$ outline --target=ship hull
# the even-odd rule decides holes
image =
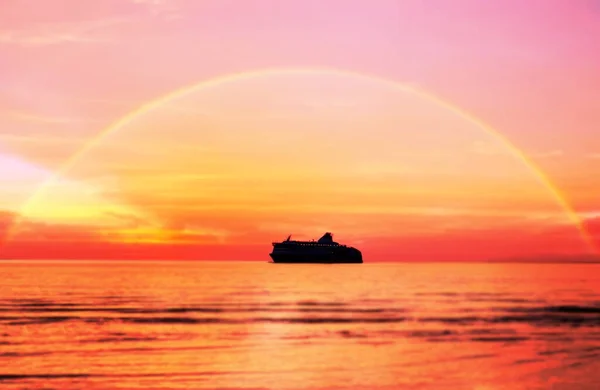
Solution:
[[[346,250],[311,250],[307,248],[307,250],[288,250],[275,248],[270,256],[274,263],[285,263],[289,264],[293,263],[300,264],[358,264],[363,263],[361,252],[353,248],[349,248]]]

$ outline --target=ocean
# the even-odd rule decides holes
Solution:
[[[5,389],[348,389],[461,389],[476,390],[525,389],[600,389],[600,264],[575,264],[367,263],[360,265],[291,265],[251,262],[106,262],[8,262],[0,265],[0,388]]]

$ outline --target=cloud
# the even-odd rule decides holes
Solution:
[[[14,212],[4,210],[0,212],[0,244],[7,244],[11,242],[6,240],[9,229],[17,227],[11,233],[16,233],[11,239],[42,242],[47,241],[59,240],[74,241],[96,241],[101,240],[101,236],[94,232],[94,226],[74,224],[56,224],[38,221],[22,216]],[[17,222],[18,226],[12,224]]]
[[[166,6],[169,2],[165,0],[130,0],[132,1],[132,3],[150,7],[154,8],[155,7],[162,7]]]
[[[34,31],[30,32],[24,31],[13,31],[0,32],[0,43],[7,44],[13,44],[25,46],[38,46],[53,45],[63,43],[79,43],[104,42],[107,40],[100,40],[97,38],[92,39],[92,38],[73,33],[52,31]]]
[[[160,110],[167,110],[192,116],[210,116],[214,114],[214,112],[203,108],[195,107],[187,107],[177,103],[168,102],[160,106]],[[78,100],[89,103],[98,103],[112,106],[116,106],[126,108],[130,110],[134,110],[148,102],[146,101],[124,100],[93,98],[86,99],[78,99]]]
[[[80,123],[84,123],[99,122],[88,118],[72,117],[68,117],[54,116],[35,113],[31,113],[20,111],[16,111],[12,110],[14,111],[9,111],[5,114],[10,118],[17,121],[22,122],[34,124],[53,125],[64,125]]]
[[[390,222],[390,217],[383,215],[374,222],[386,228],[373,229],[358,220],[362,228],[370,229],[369,234],[353,233],[347,218],[331,218],[320,213],[285,222],[275,216],[264,215],[259,218],[261,226],[256,226],[257,221],[239,221],[239,215],[192,216],[180,219],[155,222],[123,212],[109,212],[110,216],[123,222],[115,226],[42,222],[25,218],[21,222],[18,235],[0,250],[0,257],[18,259],[28,258],[79,259],[190,259],[268,260],[268,246],[270,242],[291,233],[303,239],[313,238],[325,230],[339,232],[339,241],[350,244],[358,244],[369,261],[406,260],[467,261],[493,259],[545,259],[574,258],[585,254],[580,234],[573,226],[549,226],[537,231],[504,226],[488,227],[463,225],[450,230],[430,231],[423,229],[396,230]],[[7,227],[17,217],[16,213],[0,210],[0,244]],[[598,237],[600,230],[599,219],[595,213],[590,213],[586,226],[592,235]],[[402,226],[418,223],[409,218],[402,218]],[[430,210],[435,214],[447,214],[446,210]],[[224,229],[228,219],[233,224]],[[433,222],[429,218],[422,227]]]
[[[480,141],[475,141],[472,146],[472,152],[482,155],[494,156],[499,155],[504,155],[508,156],[512,154],[504,145],[497,143],[484,142]],[[533,152],[523,152],[529,158],[539,159],[548,158],[556,158],[564,156],[564,151],[559,149],[554,150]]]
[[[131,18],[123,17],[115,17],[113,18],[76,22],[69,22],[40,24],[24,29],[0,31],[0,44],[11,44],[23,46],[43,46],[67,43],[103,43],[111,41],[108,37],[97,34],[100,30],[129,21]]]
[[[110,210],[103,212],[104,220],[84,222],[66,222],[42,220],[38,218],[34,219],[12,211],[0,210],[0,243],[6,240],[9,229],[11,234],[10,241],[44,242],[54,240],[66,242],[79,241],[100,243],[118,241],[126,241],[127,233],[138,232],[141,239],[145,232],[155,233],[145,235],[155,237],[157,231],[161,231],[162,227],[144,215],[131,213],[120,210]],[[113,221],[113,223],[106,223],[107,218]]]
[[[178,20],[184,18],[184,14],[179,6],[175,1],[171,0],[131,0],[132,3],[145,8],[151,15],[162,18],[168,21]]]
[[[15,143],[31,144],[44,145],[82,145],[86,143],[86,139],[63,137],[40,135],[27,135],[5,134],[0,134],[0,142]]]
[[[16,259],[137,259],[141,260],[154,259],[172,260],[193,259],[216,260],[259,260],[268,261],[268,249],[270,241],[285,237],[289,233],[300,234],[302,239],[317,237],[324,230],[339,231],[333,222],[322,227],[322,218],[308,229],[307,224],[301,229],[293,225],[279,226],[277,232],[251,229],[229,235],[226,243],[221,239],[219,231],[182,226],[165,226],[161,229],[141,228],[118,230],[107,230],[102,226],[42,223],[29,220],[24,222],[27,228],[14,240],[0,248],[0,257]],[[474,234],[472,230],[457,230],[434,235],[397,234],[389,231],[375,235],[358,235],[340,231],[338,241],[352,245],[358,244],[367,261],[476,261],[494,259],[521,259],[534,258],[538,260],[564,258],[578,259],[584,254],[580,234],[570,226],[534,232],[527,232],[503,228],[481,229]],[[9,223],[14,214],[0,212],[0,234],[2,230],[2,221]]]
[[[496,143],[485,142],[479,141],[475,141],[472,145],[472,152],[476,154],[492,156],[497,155],[509,155],[510,153],[504,145],[499,145]]]
[[[110,211],[106,211],[105,215],[112,217],[124,223],[123,227],[128,228],[138,228],[144,226],[146,226],[151,222],[147,219],[133,214],[120,212]]]
[[[74,251],[81,258],[85,258],[89,246],[102,246],[109,247],[114,245],[165,244],[175,245],[190,244],[214,244],[223,243],[229,232],[223,229],[194,226],[190,224],[170,225],[157,223],[136,215],[119,212],[108,212],[104,215],[120,222],[117,226],[109,226],[102,224],[94,224],[47,222],[36,220],[22,216],[12,211],[0,210],[0,247],[15,246],[19,247],[26,243],[32,244],[39,249],[57,247],[71,244],[75,246]],[[26,258],[31,256],[27,248],[23,246],[21,255]],[[9,229],[12,235],[8,239]],[[51,257],[47,253],[43,256]]]
[[[305,106],[316,109],[327,109],[331,108],[336,109],[353,109],[358,107],[362,103],[356,99],[349,98],[345,99],[340,98],[338,99],[326,99],[320,100],[314,99],[304,102]]]
[[[90,43],[108,43],[116,41],[115,37],[104,34],[108,28],[134,21],[140,17],[139,13],[135,15],[122,15],[100,19],[71,22],[47,23],[41,23],[18,29],[0,30],[0,44],[33,47],[67,44]],[[130,4],[144,8],[151,15],[168,21],[181,19],[185,16],[176,2],[161,0],[130,0]]]
[[[18,214],[14,212],[6,210],[0,210],[0,238],[4,233],[9,225],[11,225],[16,218],[17,218]]]
[[[528,157],[541,159],[542,158],[551,158],[560,157],[564,155],[564,151],[560,150],[553,150],[545,152],[541,152],[527,153]]]
[[[600,220],[600,210],[593,210],[591,211],[582,212],[578,213],[579,217],[585,220]]]
[[[192,228],[170,229],[166,227],[149,228],[137,227],[138,228],[113,230],[104,235],[110,238],[112,242],[125,243],[142,243],[173,244],[190,244],[225,243],[225,240],[229,233],[224,231],[200,228]]]

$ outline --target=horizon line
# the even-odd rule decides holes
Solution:
[[[0,259],[0,263],[141,263],[185,263],[197,262],[214,263],[252,263],[279,264],[268,260],[242,260],[238,259],[218,260],[196,259],[49,259]],[[591,260],[558,260],[545,259],[535,260],[531,259],[515,260],[506,259],[492,260],[376,260],[366,261],[361,265],[375,263],[405,263],[416,264],[420,263],[437,264],[442,263],[446,264],[457,263],[461,264],[466,263],[491,264],[499,263],[510,264],[600,264],[600,258]],[[334,263],[299,263],[291,265],[345,265]]]

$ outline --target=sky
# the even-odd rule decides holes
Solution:
[[[313,239],[330,230],[337,241],[360,248],[366,261],[442,261],[584,259],[596,255],[600,244],[600,48],[600,2],[593,0],[546,0],[487,2],[475,0],[342,0],[106,0],[95,2],[72,0],[11,0],[0,3],[0,257],[6,259],[147,259],[268,260],[272,242],[287,238]]]

